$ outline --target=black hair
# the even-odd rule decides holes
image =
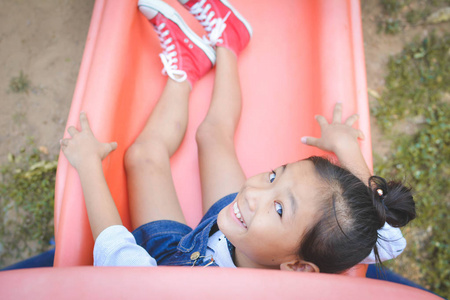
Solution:
[[[315,224],[306,231],[302,238],[298,254],[303,260],[316,264],[322,273],[340,273],[359,263],[369,255],[373,248],[377,262],[381,263],[379,257],[376,243],[379,237],[377,230],[384,226],[385,222],[394,227],[403,227],[416,216],[414,200],[410,189],[399,182],[386,182],[382,177],[371,176],[367,185],[352,173],[345,169],[334,164],[322,157],[313,156],[307,159],[313,163],[317,173],[324,183],[323,191],[321,195],[320,213]]]

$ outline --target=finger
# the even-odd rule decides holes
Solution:
[[[117,147],[118,146],[117,142],[112,142],[110,143],[109,144],[110,148],[111,146],[111,150],[109,151],[114,151]]]
[[[81,129],[84,131],[91,131],[88,119],[86,114],[83,110],[80,114],[80,121]]]
[[[322,129],[325,126],[329,125],[325,117],[324,117],[320,115],[316,115],[315,118],[319,124]]]
[[[70,126],[67,130],[68,132],[71,136],[72,137],[76,134],[80,132],[73,126]]]
[[[105,151],[103,155],[102,159],[106,158],[109,154],[117,148],[117,142],[112,142],[110,143],[105,143],[103,144],[104,150]]]
[[[351,126],[359,119],[359,115],[358,114],[354,114],[352,115],[346,119],[345,124],[346,125]]]
[[[336,103],[333,113],[333,118],[332,123],[341,123],[342,119],[342,103],[338,102],[339,103]]]
[[[319,139],[317,138],[305,136],[301,138],[301,142],[307,145],[313,146],[317,147],[318,145],[318,143]]]
[[[66,149],[67,149],[68,145],[66,141],[60,140],[60,144],[61,146],[60,148],[63,153],[65,153]]]
[[[358,138],[362,140],[366,139],[365,138],[365,137],[364,133],[360,130],[358,130]]]
[[[70,140],[67,139],[61,139],[60,141],[60,145],[63,146],[67,146],[68,145],[68,141]]]

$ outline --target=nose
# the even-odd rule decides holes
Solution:
[[[264,198],[264,190],[262,189],[257,188],[253,187],[248,187],[246,190],[246,195],[245,195],[247,200],[249,209],[252,211],[256,211],[258,207],[261,203]]]

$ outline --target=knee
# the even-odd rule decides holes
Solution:
[[[126,170],[132,170],[137,168],[141,168],[144,166],[149,167],[153,167],[158,168],[158,165],[163,161],[165,161],[164,156],[164,151],[159,147],[155,143],[155,145],[148,143],[133,143],[127,150],[124,157],[124,164]]]
[[[219,124],[210,121],[204,120],[200,125],[197,130],[196,135],[196,140],[198,147],[208,147],[209,144],[214,146],[219,144],[228,143],[233,143],[234,137],[234,130],[227,129],[227,126],[222,126]]]
[[[140,165],[146,158],[145,159],[146,152],[140,144],[134,143],[127,150],[124,157],[124,162],[125,168],[126,170],[135,168],[135,167]]]

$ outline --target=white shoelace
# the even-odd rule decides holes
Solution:
[[[164,31],[162,30],[166,27],[166,23],[162,23],[158,26],[155,26],[155,31],[157,32],[163,52],[159,55],[161,60],[163,64],[162,74],[165,75],[167,74],[169,77],[178,82],[182,82],[187,79],[187,75],[185,71],[179,70],[177,64],[178,60],[176,57],[177,53],[175,50],[175,45],[171,42],[174,40],[170,37],[168,37],[169,33],[170,33],[168,29]]]
[[[210,3],[204,6],[206,0],[202,0],[191,7],[190,12],[200,23],[204,27],[208,34],[208,37],[203,36],[203,40],[208,44],[214,47],[217,43],[221,43],[224,41],[220,38],[226,27],[226,21],[231,13],[231,11],[228,12],[224,18],[214,18],[216,12],[210,11],[211,7]]]

